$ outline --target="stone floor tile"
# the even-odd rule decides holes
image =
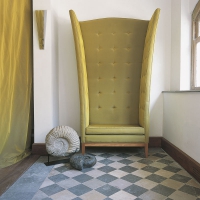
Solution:
[[[67,179],[70,177],[68,177],[63,174],[59,174],[49,177],[50,180],[56,183]]]
[[[154,174],[152,174],[149,176],[145,178],[148,179],[154,182],[159,183],[163,182],[166,178],[162,176]]]
[[[83,183],[87,181],[92,179],[92,177],[86,174],[81,174],[75,177],[73,177],[73,179],[81,183]]]
[[[194,186],[192,187],[200,188],[200,183],[198,183],[195,179],[191,179],[188,183],[187,181],[187,185]]]
[[[106,173],[107,173],[111,172],[115,170],[116,169],[110,166],[104,166],[97,169],[101,171],[102,171]]]
[[[110,196],[119,191],[121,191],[119,189],[108,184],[105,185],[97,189],[97,191],[106,196]]]
[[[61,187],[56,184],[54,184],[40,189],[42,191],[47,195],[50,196],[64,190],[65,189]]]
[[[132,184],[132,185],[124,189],[124,191],[125,191],[137,197],[138,197],[144,193],[148,191],[148,190],[142,187],[138,186],[134,184]]]
[[[92,189],[96,189],[100,187],[101,187],[107,183],[101,181],[101,180],[96,179],[92,179],[88,181],[83,184],[85,185]]]
[[[187,194],[181,191],[176,191],[170,195],[169,198],[176,200],[196,200],[196,197],[193,196],[189,194]]]
[[[137,168],[130,166],[123,166],[125,167],[121,167],[120,170],[125,171],[123,172],[131,173],[137,170]]]
[[[131,183],[134,183],[142,179],[141,178],[141,177],[133,175],[134,174],[129,174],[121,178],[122,179],[127,181]]]
[[[51,199],[56,200],[70,200],[75,198],[76,196],[76,195],[67,190],[63,190],[65,191],[62,191],[50,196]]]
[[[128,173],[121,170],[115,170],[109,173],[109,174],[118,178],[120,178],[128,174]]]
[[[38,190],[38,191],[34,196],[32,200],[40,200],[45,198],[49,196],[45,194],[45,193],[40,190]]]
[[[186,183],[190,180],[192,179],[189,177],[183,176],[178,174],[175,174],[169,178],[183,183]]]
[[[157,162],[154,162],[148,166],[158,167],[157,168],[161,169],[167,166],[166,164],[156,161]]]
[[[193,187],[188,185],[183,185],[179,190],[183,192],[197,197],[200,196],[200,188]]]
[[[154,173],[158,171],[159,169],[159,168],[151,166],[147,165],[149,166],[144,166],[146,167],[142,168],[142,170],[147,171],[151,173]]]
[[[140,169],[148,165],[141,163],[140,163],[137,161],[128,165],[136,168],[139,169]]]
[[[67,171],[63,173],[65,175],[71,178],[75,177],[82,174],[82,172],[78,170],[73,169],[68,171]]]
[[[63,188],[67,189],[75,186],[81,184],[79,182],[73,179],[68,179],[64,180],[60,182],[57,183],[57,185],[61,186]]]
[[[84,200],[103,200],[107,197],[106,196],[94,190],[91,191],[85,194],[80,196],[81,199]]]
[[[40,187],[41,188],[51,185],[55,184],[54,183],[53,181],[48,178],[46,178]]]
[[[114,168],[117,169],[121,168],[122,167],[126,166],[126,165],[118,162],[114,162],[110,164],[109,165],[109,166]]]
[[[56,175],[61,173],[59,172],[58,171],[53,169],[48,175],[48,177],[49,177]]]
[[[151,175],[151,173],[143,170],[140,170],[140,169],[136,171],[131,174],[138,176],[142,178],[144,178],[150,175]]]
[[[131,185],[132,183],[129,182],[125,180],[121,179],[117,179],[113,181],[108,184],[122,190],[127,187]]]
[[[155,172],[155,174],[168,178],[169,178],[175,174],[171,172],[163,169],[159,169],[161,170]]]
[[[173,193],[174,191],[175,193],[175,190],[169,187],[161,185],[160,183],[159,185],[158,185],[151,189],[151,191],[153,191],[167,197]]]
[[[137,197],[131,194],[124,191],[120,191],[110,196],[111,199],[118,200],[133,200],[137,198]]]
[[[80,184],[78,185],[68,189],[70,192],[78,196],[80,196],[92,190],[92,189],[82,184]]]
[[[92,176],[90,177],[96,178],[105,174],[105,172],[103,172],[97,169],[95,169],[89,172],[87,172],[87,175]]]
[[[158,183],[156,183],[150,180],[146,179],[142,179],[138,181],[134,183],[134,184],[149,190],[158,185]]]
[[[96,178],[100,180],[103,182],[108,183],[116,179],[117,179],[117,177],[107,174],[105,174],[99,177]]]
[[[166,197],[162,195],[152,191],[148,191],[138,197],[141,199],[144,200],[165,200],[166,198]]]
[[[162,185],[173,188],[174,189],[178,190],[180,188],[185,184],[183,183],[175,180],[169,179],[167,179],[163,181],[162,184]]]

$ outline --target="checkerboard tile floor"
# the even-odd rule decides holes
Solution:
[[[179,165],[167,154],[161,149],[149,149],[149,156],[146,160],[144,157],[143,149],[138,148],[130,149],[127,148],[122,150],[113,148],[88,148],[86,152],[96,156],[97,162],[92,168],[88,168],[81,171],[76,170],[71,167],[69,163],[55,165],[54,167],[40,187],[39,191],[34,195],[33,200],[51,200],[49,199],[58,200],[135,200],[165,200],[169,200],[173,199],[178,200],[200,200],[200,184],[193,178]]]

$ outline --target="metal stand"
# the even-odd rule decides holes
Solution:
[[[77,149],[76,150],[74,153],[72,153],[66,157],[65,158],[65,159],[58,160],[52,161],[50,163],[50,156],[48,153],[48,162],[44,163],[47,167],[48,166],[64,163],[69,163],[70,159],[71,156],[76,153]]]

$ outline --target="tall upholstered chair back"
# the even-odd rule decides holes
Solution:
[[[157,23],[160,9],[157,9],[150,21],[145,20],[121,18],[107,18],[84,21],[78,21],[75,14],[71,9],[70,13],[75,42],[79,81],[79,85],[81,109],[81,136],[83,144],[92,143],[121,143],[120,139],[116,140],[110,139],[116,135],[123,137],[127,134],[139,135],[143,134],[143,139],[136,139],[136,143],[141,143],[148,144],[149,132],[149,100],[150,92],[151,70],[154,43]],[[138,129],[139,133],[133,131],[134,127]],[[89,137],[95,137],[98,139],[89,139]]]

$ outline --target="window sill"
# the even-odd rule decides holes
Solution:
[[[197,93],[195,92],[199,93],[200,93],[200,90],[183,90],[179,91],[162,91],[162,93],[194,93],[192,92]]]

